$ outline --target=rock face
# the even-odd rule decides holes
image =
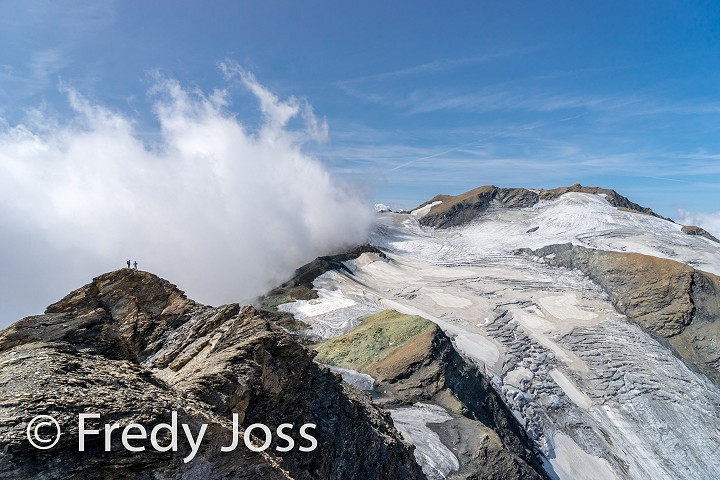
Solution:
[[[509,189],[489,185],[476,188],[458,196],[439,195],[419,207],[436,202],[442,202],[433,206],[428,213],[420,219],[420,224],[437,228],[446,228],[458,226],[471,221],[488,208],[493,200],[497,200],[504,206],[511,208],[525,207],[534,205],[539,199],[538,194],[530,190],[521,188]]]
[[[388,413],[371,402],[369,396],[345,385],[338,376],[312,362],[312,354],[253,307],[241,308],[236,304],[212,308],[190,301],[173,285],[149,273],[125,269],[103,275],[49,307],[44,315],[25,318],[0,333],[0,470],[3,478],[303,478],[411,479],[424,477],[409,447],[393,426]],[[202,423],[209,426],[195,458],[184,463],[191,450],[180,428],[177,452],[158,453],[144,440],[133,441],[149,448],[131,454],[122,444],[119,429],[111,438],[110,451],[106,451],[103,434],[88,437],[84,452],[78,451],[78,413],[98,413],[102,417],[86,428],[102,429],[104,423],[141,424],[149,428],[160,423],[171,423],[171,411],[176,411],[178,424],[187,424],[196,437]],[[39,451],[27,442],[25,428],[35,415],[52,415],[62,427],[63,435],[52,449]],[[274,450],[277,445],[286,446],[273,432],[280,423],[293,423],[293,430],[286,430],[298,446],[308,446],[308,440],[298,435],[300,425],[314,422],[318,448],[308,453],[295,448],[285,453]],[[251,452],[243,443],[244,428],[254,423],[266,424],[274,434],[271,446],[263,452]],[[235,452],[221,452],[220,447],[230,445],[233,435],[232,413],[238,413],[240,442]],[[167,445],[171,439],[160,436],[160,445]],[[265,439],[261,429],[256,445]]]
[[[500,188],[490,185],[477,188],[456,196],[438,195],[429,201],[420,205],[416,209],[435,203],[426,215],[419,219],[420,224],[437,228],[446,228],[460,226],[473,220],[490,206],[492,202],[496,202],[503,207],[510,208],[516,208],[529,207],[541,200],[551,200],[569,192],[587,193],[601,195],[612,205],[620,209],[640,213],[657,216],[651,209],[641,206],[612,190],[575,184],[575,185],[548,190],[535,191],[523,188]]]
[[[685,264],[666,259],[634,253],[601,251],[567,244],[544,247],[536,251],[524,250],[540,257],[550,265],[580,270],[605,291],[616,308],[674,350],[687,365],[706,375],[717,384],[720,384],[720,347],[717,340],[720,334],[720,276],[697,270]]]
[[[435,324],[420,317],[400,314],[394,311],[385,311],[367,318],[356,329],[317,346],[318,353],[317,360],[370,375],[375,381],[375,390],[389,402],[410,405],[420,402],[439,405],[453,413],[452,419],[434,427],[444,445],[449,445],[459,460],[460,469],[449,478],[520,479],[543,478],[541,466],[535,457],[526,433],[507,408],[487,377],[471,362],[467,361],[456,351],[447,335]]]
[[[683,226],[681,230],[685,233],[689,235],[696,235],[704,237],[716,242],[720,243],[718,239],[705,230],[699,227],[695,226]]]

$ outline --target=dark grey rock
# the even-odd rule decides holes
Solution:
[[[689,235],[695,235],[704,237],[716,242],[720,243],[718,239],[705,230],[699,227],[695,226],[683,226],[681,231]]]
[[[0,453],[1,478],[114,478],[383,479],[425,478],[412,454],[412,447],[403,442],[386,410],[373,404],[369,396],[344,385],[338,376],[312,362],[313,354],[255,309],[234,304],[214,308],[196,304],[170,283],[146,272],[125,269],[103,275],[49,307],[44,315],[22,319],[0,333]],[[103,421],[152,426],[167,421],[172,410],[178,411],[179,423],[189,423],[195,433],[204,422],[209,430],[196,459],[184,464],[185,451],[158,453],[153,448],[131,454],[121,447],[118,435],[110,453],[98,442],[91,442],[86,452],[77,451],[77,415],[82,412],[101,413]],[[315,423],[318,448],[312,452],[276,452],[273,445],[263,453],[249,451],[241,444],[235,452],[220,452],[232,436],[232,413],[238,413],[242,429],[255,422],[266,424],[273,432],[279,423],[293,423],[296,442],[304,441],[297,434],[300,424]],[[39,414],[53,415],[63,427],[64,434],[53,450],[35,450],[24,437],[28,420]]]
[[[457,226],[467,223],[475,219],[489,207],[494,200],[498,202],[503,206],[509,208],[518,208],[531,206],[538,202],[538,194],[528,189],[518,188],[509,189],[505,188],[499,188],[491,185],[477,188],[457,196],[438,195],[429,202],[441,201],[443,202],[432,207],[428,213],[419,220],[422,225],[431,226],[437,228],[445,228]]]

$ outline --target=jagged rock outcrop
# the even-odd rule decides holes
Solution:
[[[385,254],[376,248],[368,244],[358,246],[349,252],[328,256],[321,256],[297,269],[294,273],[292,278],[278,287],[273,289],[260,299],[260,307],[275,312],[275,307],[279,304],[300,300],[310,300],[318,297],[316,292],[313,288],[313,281],[322,274],[332,270],[337,270],[353,275],[343,262],[356,259],[364,253],[375,253],[385,259]]]
[[[449,478],[483,478],[487,479],[542,478],[540,465],[535,456],[526,434],[493,387],[488,377],[481,372],[474,363],[466,360],[455,350],[449,337],[435,324],[420,317],[400,314],[394,311],[385,311],[367,318],[354,330],[316,346],[318,353],[317,360],[370,375],[376,380],[375,390],[393,403],[412,404],[419,402],[430,402],[441,406],[456,414],[453,419],[436,426],[443,442],[451,447],[460,460],[461,469]]]
[[[546,246],[534,251],[526,249],[521,250],[540,257],[547,263],[554,266],[580,270],[605,291],[616,308],[671,348],[689,366],[706,375],[717,384],[720,383],[720,290],[720,277],[676,261],[635,253],[595,250],[569,244]]]
[[[437,202],[443,202],[434,205],[426,215],[419,219],[420,224],[437,228],[447,228],[461,225],[473,220],[488,208],[493,200],[499,201],[501,205],[511,208],[527,207],[534,205],[539,199],[538,194],[530,190],[522,188],[500,188],[490,185],[479,187],[456,196],[438,195],[429,201],[416,208]]]
[[[424,477],[408,446],[393,426],[388,413],[371,402],[369,396],[343,384],[338,376],[312,362],[312,354],[252,306],[241,308],[236,304],[213,308],[190,301],[173,285],[149,273],[125,269],[103,275],[49,307],[44,315],[24,318],[0,333],[0,469],[3,478],[229,478],[265,479],[302,478],[412,479]],[[139,424],[149,427],[171,421],[171,411],[197,435],[201,424],[209,425],[196,457],[187,463],[182,461],[191,451],[180,428],[177,452],[155,452],[145,440],[146,451],[130,453],[122,444],[118,430],[111,440],[111,451],[106,453],[102,434],[89,439],[84,452],[78,452],[78,413],[98,413],[102,417],[89,428],[102,428],[102,423]],[[233,439],[232,413],[238,413],[241,437],[248,424],[263,423],[273,432],[280,423],[293,423],[295,429],[287,431],[298,445],[309,443],[297,433],[301,424],[314,423],[318,448],[308,453],[296,448],[286,453],[276,452],[277,436],[265,452],[250,452],[242,442],[233,453],[219,450]],[[38,451],[27,442],[25,430],[30,419],[40,414],[54,416],[64,431],[57,444],[50,450]],[[159,443],[166,446],[170,439],[162,437]]]
[[[418,206],[415,210],[434,203],[427,214],[423,215],[419,220],[420,224],[437,228],[447,228],[462,225],[471,221],[490,207],[493,202],[505,208],[514,208],[529,207],[541,200],[551,200],[569,192],[589,193],[603,196],[612,205],[620,209],[640,213],[657,216],[651,209],[636,204],[613,190],[596,187],[589,187],[575,184],[568,187],[561,187],[549,190],[541,189],[537,191],[524,188],[500,188],[490,185],[482,186],[456,196],[438,195]]]
[[[695,235],[704,237],[716,242],[720,243],[720,240],[719,240],[701,227],[693,226],[683,226],[681,231],[689,235]]]
[[[321,256],[299,268],[295,272],[292,278],[270,293],[271,294],[277,290],[282,289],[302,286],[310,289],[314,288],[312,284],[315,279],[322,274],[332,270],[340,270],[352,275],[352,272],[345,266],[343,262],[356,259],[364,253],[375,253],[385,259],[385,254],[377,248],[367,244],[363,244],[353,249],[348,252],[330,256]]]

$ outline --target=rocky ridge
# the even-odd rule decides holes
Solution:
[[[24,318],[0,333],[0,467],[3,478],[317,478],[408,479],[424,477],[412,454],[412,448],[402,440],[387,412],[372,403],[369,396],[343,383],[339,376],[312,362],[312,355],[259,310],[234,304],[213,308],[190,301],[173,285],[149,273],[125,269],[103,275],[49,307],[44,315]],[[120,442],[120,435],[112,438],[111,451],[105,452],[101,438],[93,437],[82,452],[78,451],[77,414],[87,412],[100,413],[102,422],[149,425],[170,421],[172,411],[196,433],[204,422],[209,428],[194,460],[184,463],[190,447],[180,440],[177,452],[128,452]],[[265,452],[253,452],[241,446],[233,452],[220,452],[233,438],[232,413],[239,414],[240,436],[250,423],[264,423],[274,432],[279,423],[294,423],[291,435],[299,445],[305,440],[297,435],[300,424],[314,423],[318,446],[313,452],[276,452],[277,436]],[[55,417],[64,430],[57,445],[49,451],[36,450],[28,443],[24,432],[30,419],[41,414]]]
[[[715,242],[720,243],[718,239],[705,230],[699,227],[695,226],[683,226],[681,230],[685,233],[689,235],[696,235],[704,237]]]
[[[570,192],[588,193],[602,196],[614,207],[628,211],[661,217],[648,208],[640,206],[613,190],[596,187],[591,187],[575,184],[568,187],[563,187],[547,190],[535,190],[523,188],[499,188],[492,185],[482,186],[456,196],[444,195],[437,195],[430,200],[418,206],[415,210],[432,204],[428,212],[419,219],[420,224],[437,228],[446,228],[460,226],[473,220],[487,209],[494,202],[506,208],[519,208],[533,206],[541,200],[551,200]]]

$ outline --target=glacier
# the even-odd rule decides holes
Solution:
[[[705,377],[690,370],[671,351],[615,310],[602,290],[579,272],[551,267],[531,255],[517,254],[517,250],[567,242],[601,250],[636,252],[679,261],[711,273],[720,274],[720,248],[710,240],[681,233],[681,226],[661,218],[615,209],[600,195],[575,192],[525,208],[491,207],[470,224],[447,229],[424,228],[417,222],[429,208],[407,214],[380,212],[370,242],[388,254],[388,260],[370,252],[347,264],[353,274],[331,271],[316,279],[323,305],[318,314],[300,302],[283,306],[285,311],[303,314],[302,319],[327,338],[352,327],[358,313],[392,308],[402,313],[419,315],[436,323],[453,339],[454,346],[485,370],[544,458],[548,474],[553,478],[632,479],[720,478],[720,389]],[[448,455],[445,451],[425,461],[447,476]]]

